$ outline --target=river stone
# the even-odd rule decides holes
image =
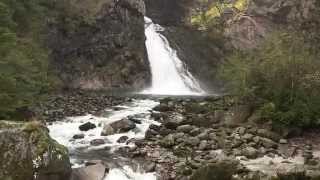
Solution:
[[[246,128],[244,127],[240,127],[235,130],[241,135],[244,135],[246,132]]]
[[[177,129],[178,132],[189,133],[194,129],[194,127],[190,125],[180,125],[182,126],[178,126]]]
[[[150,139],[156,136],[157,134],[158,136],[158,132],[152,129],[148,129],[145,134],[145,139]]]
[[[72,173],[72,177],[71,180],[103,180],[106,174],[109,170],[106,166],[100,163],[98,164],[92,165],[76,169],[74,169]]]
[[[201,132],[200,128],[195,128],[191,131],[190,132],[189,134],[192,136],[196,136],[200,134]]]
[[[277,134],[273,132],[269,131],[265,129],[259,129],[257,132],[258,135],[262,137],[270,139],[274,141],[279,142],[280,138],[281,137]]]
[[[167,112],[172,110],[167,104],[163,103],[161,103],[161,104],[157,106],[154,108],[153,109],[153,110],[161,112]]]
[[[142,124],[142,121],[139,119],[135,117],[131,116],[129,116],[128,119],[133,122],[137,124]]]
[[[260,138],[260,140],[262,144],[265,148],[277,148],[278,146],[278,144],[270,139],[264,138]]]
[[[88,123],[85,123],[79,126],[80,131],[88,131],[92,129],[95,129],[96,127],[96,125],[90,122],[86,122]]]
[[[83,134],[75,134],[73,137],[73,139],[82,139],[86,136]]]
[[[205,131],[203,132],[197,136],[200,140],[209,140],[209,135],[207,131]]]
[[[105,124],[101,133],[101,136],[107,136],[112,135],[116,133],[114,129],[108,124]]]
[[[111,123],[110,125],[114,130],[117,133],[124,133],[129,131],[135,128],[136,126],[136,124],[131,121],[127,119],[122,119],[122,120]]]
[[[149,129],[150,129],[154,130],[158,132],[160,130],[160,126],[153,124],[152,123],[149,127]]]
[[[248,158],[251,159],[256,159],[258,157],[259,151],[256,149],[252,147],[247,147],[244,149],[243,150],[242,154]]]
[[[175,143],[174,138],[172,134],[170,134],[165,137],[160,141],[160,145],[162,145],[164,147],[169,148],[173,146],[174,146]]]
[[[200,143],[199,148],[199,150],[206,150],[208,147],[208,141],[204,140],[203,139]]]
[[[248,141],[251,141],[252,140],[254,136],[252,134],[247,133],[243,136],[243,140],[244,139]]]
[[[281,144],[287,144],[289,142],[285,139],[280,139],[279,142]]]
[[[148,162],[144,164],[144,168],[145,172],[149,173],[150,172],[154,172],[156,167],[156,163],[152,162]]]
[[[116,141],[119,143],[124,143],[130,138],[127,136],[122,136]]]
[[[232,176],[236,173],[237,169],[238,162],[233,160],[225,159],[226,160],[221,160],[215,163],[212,163],[204,166],[195,171],[191,177],[190,176],[190,180],[228,180],[232,179]]]
[[[188,137],[190,138],[186,138],[185,143],[192,146],[196,146],[200,143],[200,139],[196,137]]]
[[[90,144],[93,146],[98,146],[106,143],[105,142],[103,139],[95,139],[91,141],[90,140]]]

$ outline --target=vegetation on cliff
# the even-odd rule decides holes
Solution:
[[[303,127],[308,127],[316,125],[320,125],[320,90],[320,71],[319,73],[320,64],[317,58],[319,57],[310,50],[301,35],[284,33],[276,33],[270,37],[258,48],[251,51],[242,52],[238,51],[232,55],[222,69],[222,75],[226,80],[232,92],[246,99],[252,100],[257,105],[263,119],[267,121],[271,119],[278,124]]]
[[[30,0],[26,1],[16,0],[1,0],[0,3],[0,82],[0,119],[12,117],[15,113],[16,109],[23,107],[33,102],[38,96],[40,94],[46,91],[50,85],[48,70],[48,50],[43,46],[44,34],[43,32],[45,23],[45,17],[48,15],[49,1],[41,0]]]

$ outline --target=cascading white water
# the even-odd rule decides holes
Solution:
[[[204,94],[204,92],[197,81],[185,67],[185,66],[179,58],[176,51],[171,48],[169,42],[164,36],[159,33],[159,31],[163,31],[163,27],[159,25],[153,23],[151,19],[145,17],[145,34],[147,39],[146,44],[148,55],[152,76],[152,87],[142,92],[148,94],[173,95],[199,95]]]
[[[72,154],[70,158],[73,164],[73,168],[78,168],[84,166],[84,161],[77,156],[89,153],[95,153],[95,150],[104,149],[107,147],[112,151],[121,147],[127,147],[134,146],[134,143],[121,142],[123,143],[116,142],[121,136],[126,136],[130,139],[143,139],[147,130],[148,130],[150,124],[161,125],[150,118],[150,111],[160,103],[150,100],[134,100],[130,104],[115,106],[121,109],[116,111],[112,109],[105,110],[109,114],[105,117],[99,117],[91,115],[76,117],[70,117],[62,121],[55,122],[48,125],[50,132],[50,136],[69,149],[70,153]],[[111,168],[109,172],[103,180],[156,180],[156,173],[147,173],[142,170],[144,169],[138,169],[134,171],[130,166],[122,166],[124,167]],[[106,136],[101,136],[101,132],[103,128],[100,124],[109,124],[113,122],[118,121],[129,116],[139,115],[143,115],[139,118],[137,117],[141,122],[140,124],[136,124],[136,128],[128,132]],[[80,131],[79,126],[87,122],[94,123],[97,127],[86,132]],[[99,146],[91,146],[90,142],[95,139],[103,139],[106,143]],[[84,139],[73,139],[74,134],[84,134]]]

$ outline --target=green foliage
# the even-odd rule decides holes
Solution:
[[[191,18],[191,24],[197,26],[201,29],[209,29],[213,27],[211,26],[219,27],[217,26],[216,26],[219,21],[222,21],[221,16],[223,12],[227,9],[233,9],[235,13],[236,12],[242,12],[246,10],[249,2],[249,0],[238,0],[231,3],[232,2],[226,2],[223,0],[214,1],[213,3],[205,0],[200,2],[203,6],[200,11],[194,13],[194,14]]]
[[[227,80],[230,91],[246,99],[252,99],[259,102],[262,116],[265,119],[271,119],[276,123],[283,125],[292,126],[307,127],[316,125],[320,125],[320,64],[317,60],[317,55],[310,50],[308,45],[304,40],[303,36],[297,34],[277,33],[271,37],[260,47],[249,52],[235,52],[224,65],[220,73],[225,80]]]
[[[0,0],[0,119],[7,118],[12,118],[17,108],[23,107],[27,106],[39,98],[39,95],[45,91],[49,87],[48,74],[48,53],[42,44],[42,42],[44,35],[45,18],[48,10],[47,8],[48,2],[45,0],[30,0],[26,1],[22,0]]]

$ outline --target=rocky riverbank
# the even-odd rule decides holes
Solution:
[[[316,132],[302,133],[296,129],[277,131],[268,123],[259,121],[259,116],[251,110],[250,106],[233,102],[233,97],[190,97],[152,98],[152,100],[136,96],[129,97],[113,96],[95,92],[79,92],[54,95],[45,103],[41,104],[39,111],[47,121],[51,136],[70,149],[70,157],[74,166],[79,168],[74,169],[71,175],[73,179],[82,178],[92,172],[88,177],[121,176],[129,171],[141,175],[154,176],[151,172],[156,172],[157,178],[161,180],[177,179],[204,180],[224,180],[235,179],[239,180],[276,179],[306,179],[318,180],[320,176],[320,141]],[[0,134],[9,131],[7,127],[3,127]],[[22,134],[27,133],[25,128],[19,128]],[[130,166],[128,171],[118,168]],[[60,171],[56,173],[67,173]],[[70,116],[75,118],[65,118]],[[42,127],[40,122],[38,127]]]
[[[82,115],[91,114],[96,115],[100,113],[107,108],[118,105],[122,103],[131,101],[133,99],[122,96],[118,96],[110,95],[111,93],[100,92],[92,91],[93,92],[87,91],[73,91],[71,92],[66,92],[54,94],[50,95],[47,99],[38,104],[32,108],[37,115],[47,122],[59,121],[67,117],[84,116]]]
[[[136,157],[143,157],[154,163],[152,167],[159,175],[161,179],[195,179],[199,180],[212,179],[249,179],[271,179],[271,177],[278,179],[282,179],[286,178],[293,179],[319,179],[320,171],[319,156],[317,156],[319,150],[318,145],[314,142],[306,141],[307,137],[298,140],[282,134],[275,133],[270,126],[265,123],[257,124],[257,117],[250,112],[250,108],[244,105],[236,105],[227,97],[225,98],[189,99],[162,99],[160,105],[154,108],[153,116],[155,120],[162,123],[162,126],[151,125],[146,134],[146,140],[136,142],[137,148],[131,155]]]

